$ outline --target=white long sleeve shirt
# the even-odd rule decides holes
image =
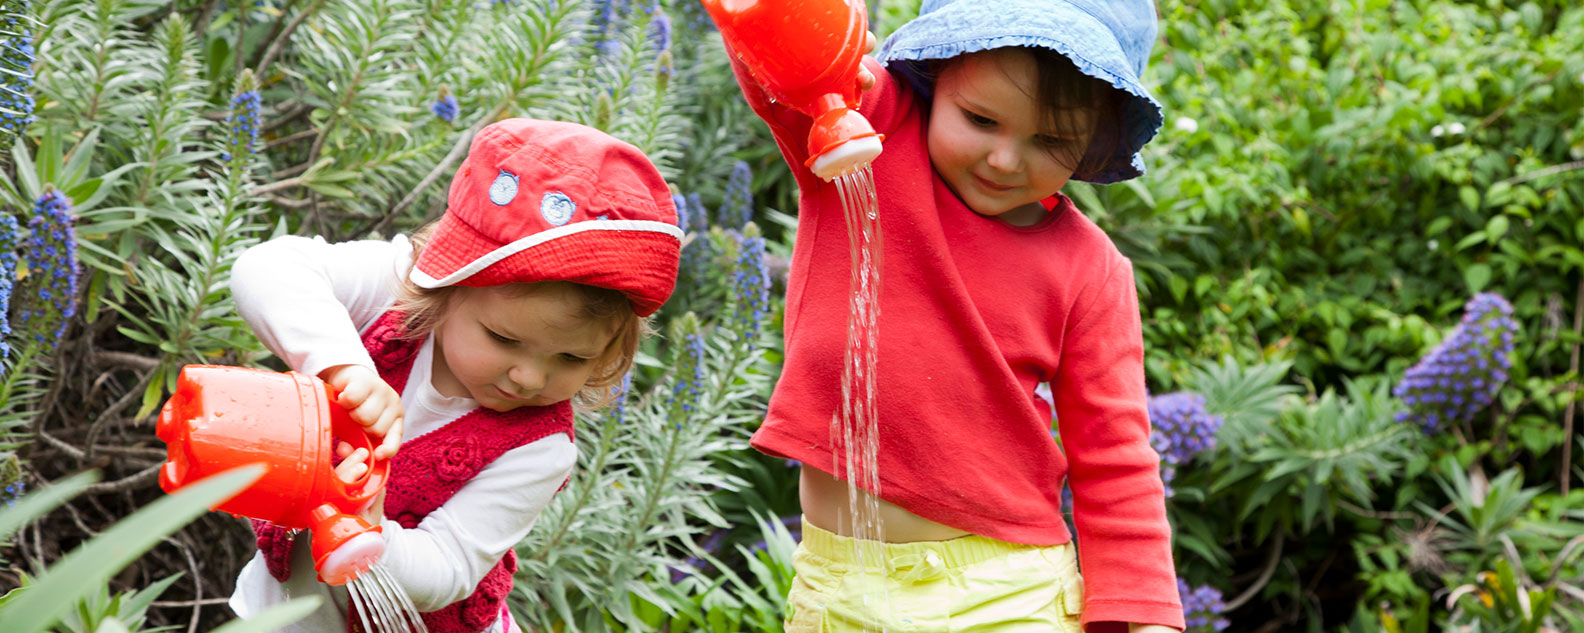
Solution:
[[[283,237],[255,246],[240,256],[233,269],[231,287],[240,315],[270,350],[299,372],[313,376],[334,365],[355,364],[375,368],[359,336],[393,305],[400,280],[412,266],[412,246],[403,235],[388,241],[365,241],[330,244],[319,238]],[[420,611],[433,611],[469,596],[488,570],[527,535],[536,519],[571,472],[578,454],[567,435],[555,434],[504,453],[411,530],[388,518],[381,523],[387,547],[381,562]],[[238,617],[245,618],[294,597],[321,595],[324,604],[305,619],[280,631],[302,633],[346,630],[347,593],[344,587],[333,587],[317,581],[305,531],[294,548],[291,579],[279,584],[269,573],[262,555],[257,555],[242,569],[229,604]],[[405,410],[404,441],[438,429],[479,407],[472,398],[443,396],[432,386],[433,336],[424,339],[401,399]],[[503,622],[497,621],[491,631],[504,630]]]

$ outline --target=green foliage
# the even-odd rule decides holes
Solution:
[[[106,599],[100,593],[105,582],[155,543],[253,482],[264,473],[261,466],[246,466],[202,480],[137,512],[60,559],[27,585],[0,597],[0,617],[6,622],[8,633],[41,633],[59,622],[65,630],[100,630],[107,620],[116,620],[121,630],[138,625],[143,609],[163,587],[157,586],[128,598],[128,604],[119,604],[120,598]],[[80,492],[97,478],[94,473],[84,473],[43,491],[30,494],[0,516],[0,538],[10,537],[22,524],[35,520]],[[317,599],[293,604],[293,610],[310,609],[317,605]],[[247,630],[264,630],[254,625]]]
[[[633,611],[647,630],[704,631],[711,633],[732,633],[740,631],[770,632],[780,631],[786,615],[786,597],[793,579],[792,558],[797,543],[781,522],[757,517],[762,543],[751,548],[738,545],[738,553],[746,560],[747,574],[741,574],[704,552],[701,557],[722,572],[713,580],[695,573],[689,573],[674,581],[658,569],[651,579],[665,602],[655,603],[633,596]]]

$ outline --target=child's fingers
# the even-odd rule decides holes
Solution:
[[[353,446],[349,443],[341,440],[336,447],[336,454],[340,457],[344,459],[350,456],[354,450]]]
[[[876,82],[875,76],[866,68],[860,67],[858,75],[858,81],[860,89],[866,91],[872,89]]]
[[[369,385],[361,381],[352,381],[341,388],[336,400],[341,407],[349,409],[354,409],[366,403],[372,390]]]
[[[345,482],[350,483],[355,481],[367,471],[368,467],[366,461],[370,452],[364,448],[357,448],[349,454],[343,462],[335,468],[336,475]]]
[[[387,410],[392,409],[389,405],[378,398],[368,398],[351,411],[351,417],[361,425],[365,427],[374,427],[380,424]],[[378,434],[376,430],[370,428],[370,430]]]
[[[395,455],[401,443],[402,438],[403,422],[402,418],[397,417],[391,427],[385,434],[381,445],[375,449],[375,456],[380,459],[389,459]]]
[[[866,31],[865,46],[864,51],[866,54],[871,52],[875,49],[877,40],[876,37],[872,31]]]

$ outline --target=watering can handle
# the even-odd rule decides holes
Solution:
[[[364,427],[351,418],[350,411],[336,404],[339,393],[335,387],[315,377],[316,382],[322,385],[331,407],[331,434],[334,441],[345,441],[355,449],[364,447],[368,453],[366,470],[358,479],[350,483],[342,481],[339,477],[334,477],[332,485],[338,488],[345,500],[345,511],[355,512],[374,499],[384,486],[388,475],[389,460],[374,457],[374,451],[380,444],[382,439],[373,435]]]

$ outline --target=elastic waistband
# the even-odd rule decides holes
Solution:
[[[1051,550],[1071,549],[1071,543],[1052,546],[1045,546],[1011,543],[977,535],[970,535],[944,541],[923,541],[903,543],[879,543],[871,541],[862,541],[833,533],[810,524],[805,520],[802,524],[802,545],[809,553],[834,561],[857,561],[856,551],[861,547],[866,556],[873,552],[882,552],[885,559],[891,562],[915,560],[932,552],[947,566],[955,568],[996,559],[1010,554],[1042,549]]]

